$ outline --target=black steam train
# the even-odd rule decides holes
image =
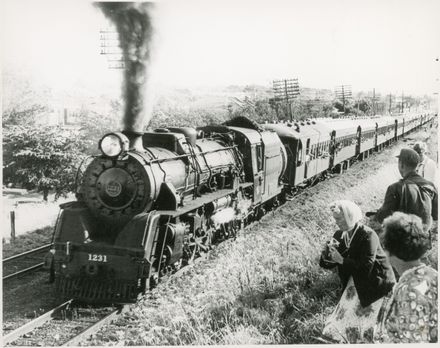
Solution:
[[[258,125],[244,118],[237,118],[223,125],[198,128],[161,128],[153,132],[139,133],[126,131],[107,134],[99,142],[101,155],[94,157],[84,172],[78,186],[77,201],[62,204],[53,237],[54,246],[47,266],[54,278],[58,295],[90,302],[127,302],[135,300],[138,294],[153,286],[161,276],[177,269],[190,262],[214,243],[233,236],[248,220],[261,217],[267,209],[277,205],[298,187],[315,181],[331,170],[342,170],[354,160],[363,158],[432,120],[432,114],[358,120],[319,120]]]

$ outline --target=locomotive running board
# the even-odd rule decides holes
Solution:
[[[223,189],[213,192],[204,195],[198,199],[189,202],[182,207],[180,207],[176,210],[172,211],[173,210],[157,210],[156,213],[160,215],[166,215],[172,217],[176,217],[182,215],[199,208],[206,204],[231,194],[234,194],[244,189],[253,185],[253,183],[246,183],[239,185],[238,189]]]

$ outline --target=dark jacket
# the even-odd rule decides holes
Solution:
[[[359,298],[361,304],[364,308],[387,294],[392,288],[395,282],[394,274],[391,266],[380,244],[379,238],[376,233],[370,228],[361,224],[357,224],[358,228],[348,249],[342,238],[342,231],[336,231],[333,237],[340,243],[337,249],[344,259],[343,265],[325,261],[323,255],[321,255],[320,264],[321,267],[328,269],[338,266],[338,272],[345,290],[345,288],[351,275],[352,276]]]
[[[425,225],[431,226],[432,221],[431,218],[437,221],[438,207],[438,196],[437,191],[433,183],[425,179],[413,171],[407,175],[402,179],[395,183],[389,186],[386,192],[384,202],[382,206],[378,211],[375,218],[382,223],[385,218],[393,214],[393,212],[398,211],[409,214],[414,214],[420,217]]]

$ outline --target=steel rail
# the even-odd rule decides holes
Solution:
[[[84,330],[77,335],[61,345],[64,346],[78,346],[81,341],[85,339],[90,337],[101,329],[104,325],[112,323],[117,317],[127,309],[129,305],[122,305],[121,307],[113,311],[109,314]]]
[[[3,337],[3,343],[6,344],[14,341],[20,337],[30,332],[36,328],[41,326],[47,322],[53,319],[55,313],[72,303],[73,299],[71,299],[47,312],[39,317],[31,321],[11,332]]]
[[[50,249],[53,245],[54,244],[50,243],[34,249],[6,258],[2,260],[3,263],[14,260],[18,258],[36,253],[42,251],[46,249]]]
[[[27,268],[11,274],[7,275],[2,278],[3,280],[4,281],[9,279],[14,278],[22,274],[38,269],[43,267],[44,265],[44,261],[43,263],[39,263],[30,267]]]

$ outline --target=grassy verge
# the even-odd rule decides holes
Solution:
[[[29,233],[23,235],[17,236],[14,242],[3,243],[3,259],[38,247],[51,242],[52,238],[53,230],[53,226],[46,226],[48,227],[41,228]]]

